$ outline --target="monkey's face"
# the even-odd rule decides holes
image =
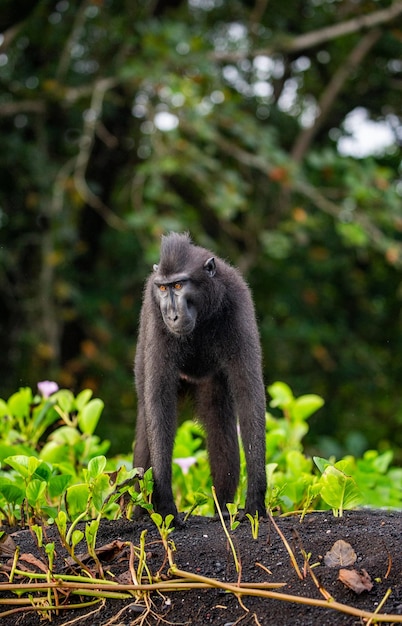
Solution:
[[[169,331],[176,336],[183,337],[193,333],[198,320],[203,318],[203,313],[210,289],[210,281],[216,274],[215,258],[211,257],[192,267],[178,268],[173,272],[166,269],[166,265],[154,265],[154,276],[153,281],[155,298],[159,305],[164,323]]]
[[[179,279],[173,282],[165,283],[155,282],[156,297],[159,302],[160,309],[164,323],[170,332],[177,336],[185,336],[190,334],[195,328],[197,317],[197,310],[191,297],[193,289],[189,280],[185,279]]]

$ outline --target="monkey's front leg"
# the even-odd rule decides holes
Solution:
[[[150,453],[150,459],[153,472],[154,485],[152,501],[157,512],[164,517],[169,514],[174,515],[176,522],[178,518],[178,512],[174,501],[172,489],[172,463],[173,447],[176,428],[176,391],[161,392],[162,386],[156,385],[157,392],[148,397],[146,403],[146,414],[147,434]]]
[[[239,415],[239,422],[247,466],[247,483],[246,512],[254,516],[257,510],[260,517],[266,517],[265,497],[267,487],[265,461],[266,450],[265,435],[265,391],[261,375],[258,368],[241,369],[239,364],[233,380],[238,382],[233,390]]]

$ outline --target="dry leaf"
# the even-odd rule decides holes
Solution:
[[[346,586],[351,589],[356,593],[359,594],[365,591],[369,591],[373,588],[373,584],[369,575],[365,569],[363,569],[359,572],[355,570],[339,569],[339,580]]]
[[[105,561],[111,561],[123,551],[127,548],[127,543],[120,540],[113,540],[113,541],[98,548],[96,548],[96,553],[100,559],[100,560]]]
[[[352,565],[356,562],[357,557],[351,545],[343,540],[337,540],[334,544],[329,552],[327,552],[324,558],[324,563],[329,567],[344,567]]]
[[[30,553],[24,553],[19,556],[19,561],[23,561],[38,568],[41,572],[47,573],[48,569],[45,563],[43,562],[32,554]]]
[[[0,541],[0,557],[7,557],[7,558],[14,555],[16,547],[16,545],[14,541],[11,536],[5,533],[1,536]]]
[[[119,584],[133,584],[133,580],[131,574],[129,570],[125,570],[127,571],[122,572],[116,579]]]
[[[127,548],[127,544],[125,542],[118,540],[113,540],[113,541],[97,548],[95,551],[97,555],[102,562],[110,562],[119,555]],[[92,560],[92,556],[87,552],[83,553],[77,553],[76,556],[81,562],[86,563],[91,560]],[[74,561],[70,556],[66,560],[67,565],[73,565]]]

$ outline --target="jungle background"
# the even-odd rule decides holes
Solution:
[[[401,339],[402,259],[402,1],[380,0],[86,0],[3,0],[0,9],[0,264],[0,396],[6,398],[19,387],[50,379],[75,391],[89,386],[106,404],[101,434],[111,440],[113,452],[130,450],[136,411],[132,367],[144,279],[157,259],[161,233],[188,230],[195,241],[240,266],[253,291],[262,339],[266,385],[280,379],[288,383],[296,394],[320,393],[326,402],[312,422],[309,442],[323,453],[360,453],[368,447],[393,448],[402,463]]]

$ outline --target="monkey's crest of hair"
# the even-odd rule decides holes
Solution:
[[[191,252],[194,247],[188,233],[178,234],[180,233],[170,233],[170,234],[162,237],[160,257],[159,268],[159,272],[163,275],[168,275],[180,271],[187,266]]]

